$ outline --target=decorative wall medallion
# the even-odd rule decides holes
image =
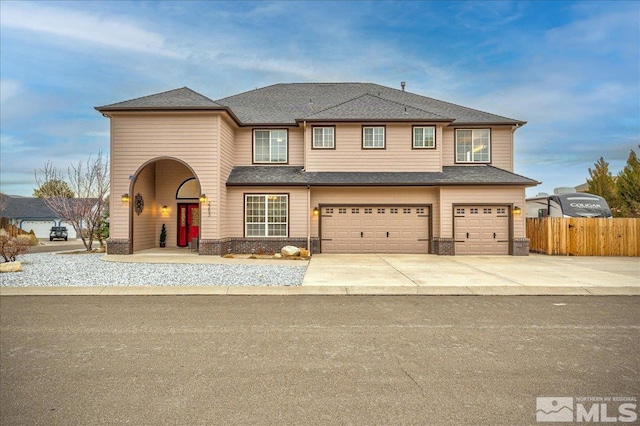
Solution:
[[[144,200],[141,194],[139,192],[135,197],[135,212],[139,215],[141,214],[144,208]]]

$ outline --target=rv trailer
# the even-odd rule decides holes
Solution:
[[[599,196],[585,193],[562,193],[550,195],[543,193],[531,198],[526,199],[526,218],[549,217],[564,217],[587,218],[612,218],[612,213],[605,199]]]

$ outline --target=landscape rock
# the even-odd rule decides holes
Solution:
[[[15,272],[23,271],[22,270],[20,261],[15,261],[13,262],[6,262],[0,263],[0,273]]]
[[[296,247],[292,246],[286,246],[281,249],[281,254],[286,257],[289,257],[296,256],[300,255],[300,249]]]
[[[282,258],[282,255],[280,253],[276,253],[275,255],[274,253],[274,258]]]

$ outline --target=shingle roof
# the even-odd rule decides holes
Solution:
[[[227,186],[262,186],[266,185],[299,186],[433,186],[460,185],[514,185],[533,186],[540,183],[536,181],[489,165],[478,165],[476,166],[444,166],[442,172],[306,172],[299,166],[240,166],[234,167],[227,181]]]
[[[97,111],[148,110],[227,110],[240,125],[296,125],[298,121],[366,121],[396,121],[400,120],[415,121],[446,121],[458,125],[483,124],[494,124],[521,125],[525,122],[481,111],[372,83],[281,83],[249,91],[214,101],[186,87],[104,106],[96,107]]]
[[[187,87],[177,89],[168,91],[104,106],[96,107],[98,111],[126,110],[131,109],[137,110],[144,109],[223,109],[223,106]]]
[[[304,118],[307,120],[327,120],[331,121],[350,120],[415,120],[442,121],[452,121],[449,118],[393,101],[388,100],[369,94],[365,94],[347,101],[343,103],[309,115]]]
[[[313,120],[318,113],[367,95],[398,104],[415,114],[419,110],[441,119],[448,119],[456,125],[469,124],[524,124],[525,122],[481,111],[372,83],[289,83],[273,85],[217,100],[215,102],[230,107],[243,124],[295,124],[297,120]],[[352,110],[340,109],[352,119],[368,119],[371,115],[372,99],[368,97],[352,104],[356,107]],[[388,111],[389,103],[377,103],[383,107],[381,112]],[[394,117],[377,117],[383,119]]]
[[[4,209],[0,214],[3,217],[14,219],[59,219],[61,218],[46,205],[44,199],[39,198],[23,197],[0,194],[0,202],[5,203],[6,199],[6,205]]]

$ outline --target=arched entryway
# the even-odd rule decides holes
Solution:
[[[199,238],[200,222],[200,204],[198,200],[200,193],[200,187],[197,179],[194,177],[188,179],[181,184],[176,192],[177,208],[177,232],[176,243],[178,247],[197,247],[197,242]]]
[[[162,157],[149,161],[139,168],[131,183],[130,236],[134,252],[160,246],[163,225],[166,231],[166,238],[165,243],[167,248],[187,247],[193,238],[199,238],[200,228],[200,209],[199,198],[201,186],[199,181],[192,168],[180,159]]]

